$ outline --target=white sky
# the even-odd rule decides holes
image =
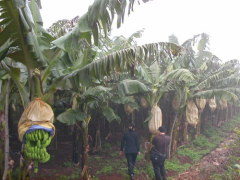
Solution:
[[[118,29],[116,29],[116,24],[113,25],[113,35],[123,35],[127,37],[139,30],[145,28],[142,38],[138,42],[140,44],[164,41],[168,41],[168,36],[172,34],[176,35],[178,37],[180,44],[186,40],[193,37],[195,35],[205,32],[210,36],[210,50],[222,60],[240,59],[240,1],[238,0],[154,0],[145,4],[143,3],[139,6],[135,4],[134,10],[129,17],[126,16],[124,24]],[[75,16],[84,14],[87,10],[88,6],[92,4],[93,0],[69,0],[65,1],[61,0],[41,0],[42,4],[42,8],[41,12],[45,28],[49,27],[53,23],[61,19],[71,19]]]

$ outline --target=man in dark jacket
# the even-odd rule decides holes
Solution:
[[[120,153],[122,156],[123,152],[124,152],[127,159],[128,169],[128,174],[130,175],[131,179],[132,180],[133,180],[134,172],[134,168],[136,160],[138,154],[140,154],[140,150],[138,137],[135,131],[135,128],[133,124],[130,124],[128,130],[123,136],[121,143],[121,149]]]
[[[154,137],[152,141],[153,147],[153,151],[158,154],[158,160],[152,159],[151,159],[153,166],[156,180],[166,180],[166,176],[164,164],[165,160],[167,156],[167,150],[170,143],[170,136],[165,135],[166,130],[165,127],[161,126],[160,128],[159,126],[159,133],[155,136]]]

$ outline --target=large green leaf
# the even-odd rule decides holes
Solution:
[[[118,91],[120,95],[125,96],[135,95],[149,92],[150,90],[145,84],[137,80],[133,80],[128,79],[121,81],[118,85]]]
[[[230,75],[228,77],[220,79],[221,80],[217,80],[215,84],[218,86],[216,87],[239,87],[240,85],[240,78],[238,73],[234,73],[236,74]]]
[[[100,108],[104,105],[102,104],[106,104],[109,99],[113,96],[111,92],[111,90],[113,89],[102,86],[97,86],[95,87],[91,87],[86,90],[81,96],[80,100],[79,100],[81,105],[81,103],[88,104],[86,105],[92,109],[95,109]]]
[[[90,33],[92,29],[91,28],[88,23],[87,16],[87,14],[86,14],[80,18],[79,21],[78,25],[71,31],[65,35],[53,41],[54,44],[58,47],[66,51],[71,51],[72,44],[76,44],[77,45],[79,43],[80,39],[87,39],[87,40],[91,45],[91,35]]]
[[[30,2],[30,6],[31,12],[34,22],[40,25],[44,25],[43,24],[42,18],[40,12],[41,5],[40,7],[37,1],[39,0],[31,0]]]
[[[112,98],[111,97],[111,102],[116,103],[114,104],[119,104],[126,105],[130,106],[132,109],[137,110],[140,108],[137,102],[133,96],[123,96],[118,93]]]
[[[1,64],[2,68],[9,74],[16,85],[18,89],[23,105],[25,108],[28,105],[29,101],[29,94],[26,90],[25,88],[25,84],[24,83],[20,81],[20,69],[18,68],[14,68],[10,66],[9,66],[4,62],[2,60]]]
[[[186,69],[175,69],[177,70],[173,70],[165,75],[163,78],[161,87],[166,90],[168,91],[172,89],[177,89],[183,85],[187,85],[185,84],[191,85],[196,79],[195,75],[193,73]]]
[[[44,86],[45,84],[45,83],[51,74],[54,69],[55,71],[59,58],[63,53],[60,49],[53,48],[51,51],[46,52],[46,53],[48,57],[48,59],[51,59],[51,62],[50,60],[48,67],[43,71],[42,82]]]
[[[61,122],[62,123],[69,125],[73,125],[84,120],[85,118],[86,120],[87,115],[85,113],[71,109],[68,109],[68,110],[64,112],[57,116],[57,120]]]
[[[10,47],[13,42],[13,40],[12,42],[9,38],[1,47],[0,45],[0,61],[5,58]]]
[[[138,79],[143,80],[150,83],[154,83],[154,81],[152,75],[151,69],[144,63],[140,64],[142,65],[136,67],[136,74],[138,78]]]
[[[83,96],[89,96],[89,95],[98,97],[100,99],[103,101],[104,101],[104,97],[106,97],[110,98],[112,96],[112,92],[111,94],[110,90],[111,92],[112,88],[110,88],[102,86],[97,86],[95,87],[91,87],[86,90],[83,94]]]
[[[104,107],[102,111],[102,112],[104,116],[107,120],[109,122],[111,122],[115,120],[118,122],[122,121],[121,120],[119,116],[115,114],[114,110],[112,108],[108,107]]]
[[[116,71],[120,71],[127,70],[128,66],[126,65],[130,65],[146,60],[146,59],[150,61],[152,58],[152,56],[156,56],[156,58],[165,59],[170,58],[168,59],[172,59],[174,56],[178,56],[181,55],[182,49],[181,47],[171,43],[159,42],[161,43],[156,43],[146,44],[141,46],[137,46],[129,48],[124,49],[113,53],[102,58],[96,60],[79,69],[74,71],[68,75],[60,78],[66,79],[79,75],[80,80],[82,84],[89,84],[94,79],[100,79],[111,74],[112,72]]]
[[[4,69],[0,69],[0,80],[2,80],[7,79],[8,75],[6,71]],[[0,65],[0,67],[1,67],[1,66]],[[1,92],[0,91],[0,93],[1,93]]]
[[[118,1],[120,0],[95,0],[93,4],[89,7],[88,12],[81,17],[77,25],[73,30],[62,37],[61,37],[53,42],[58,47],[67,51],[69,50],[69,44],[74,41],[75,42],[79,42],[80,39],[85,38],[90,42],[91,40],[91,36],[94,36],[94,40],[96,45],[98,44],[98,38],[99,30],[103,29],[105,36],[109,31],[110,33],[112,23],[114,19],[114,14],[117,13],[117,25],[119,28],[124,20],[125,10],[127,8],[127,4],[126,0]],[[133,12],[133,7],[135,0],[130,0],[128,4],[128,15],[132,10]],[[145,0],[142,2],[146,2],[149,0]]]
[[[72,31],[72,30],[76,25],[79,20],[79,18],[77,15],[76,17],[70,20],[62,19],[64,20],[59,20],[51,25],[47,30],[50,34],[56,38],[58,38],[62,36],[71,31]]]
[[[40,45],[40,39],[39,35],[40,31],[37,31],[36,25],[31,11],[29,7],[29,2],[22,0],[0,0],[0,25],[4,28],[2,32],[0,32],[0,45],[6,42],[9,37],[15,42],[11,45],[14,47],[18,47],[18,50],[13,52],[15,53],[18,52],[18,56],[12,56],[15,61],[19,61],[26,65],[27,67],[32,68],[46,66],[46,60],[41,50],[43,49]],[[10,58],[10,53],[9,56]]]
[[[176,44],[160,42],[161,43],[157,43],[147,44],[142,46],[138,46],[125,49],[115,52],[109,55],[102,58],[96,60],[91,63],[87,64],[84,63],[79,66],[74,64],[75,60],[74,60],[67,54],[64,55],[62,60],[60,61],[59,68],[54,68],[50,70],[54,73],[57,73],[52,84],[48,88],[47,93],[50,94],[56,91],[58,84],[66,82],[67,79],[71,79],[76,76],[77,78],[78,85],[82,85],[87,86],[96,85],[97,80],[99,80],[106,76],[111,75],[115,71],[126,71],[128,66],[126,65],[135,63],[140,62],[146,59],[151,59],[152,55],[159,57],[159,54],[164,54],[164,58],[172,59],[175,57],[180,56],[182,52],[182,48]],[[65,69],[63,72],[59,71],[56,69]],[[78,61],[76,58],[76,63],[82,61],[79,59]],[[86,59],[91,53],[91,52],[86,55]],[[77,69],[77,67],[83,66],[83,67]]]
[[[203,90],[199,92],[195,93],[193,97],[195,97],[200,98],[198,97],[205,98],[211,98],[215,97],[219,99],[224,99],[229,101],[230,102],[235,102],[239,100],[240,90],[240,88],[224,88],[222,89],[215,89],[207,90]]]
[[[203,89],[207,89],[211,88],[214,84],[222,79],[227,77],[231,75],[234,72],[230,72],[233,70],[229,69],[231,70],[222,70],[212,73],[212,75],[209,75],[205,80],[201,81],[198,85],[194,87],[194,90],[198,90],[198,91]],[[219,85],[218,83],[217,85]]]

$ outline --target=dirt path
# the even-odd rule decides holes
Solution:
[[[232,153],[232,149],[230,145],[234,142],[237,138],[236,134],[232,133],[234,134],[230,134],[228,138],[227,138],[214,150],[203,158],[199,163],[195,165],[187,171],[178,175],[179,176],[173,180],[211,180],[210,176],[217,172],[221,172],[225,170],[227,161],[228,161],[230,154]]]

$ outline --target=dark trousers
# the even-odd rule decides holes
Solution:
[[[130,176],[134,174],[134,168],[137,156],[137,153],[125,153],[125,155],[127,159],[128,169],[128,173]]]
[[[156,163],[152,162],[153,167],[155,175],[156,180],[166,180],[166,174],[165,170],[164,163],[165,160],[162,160],[162,162]]]

